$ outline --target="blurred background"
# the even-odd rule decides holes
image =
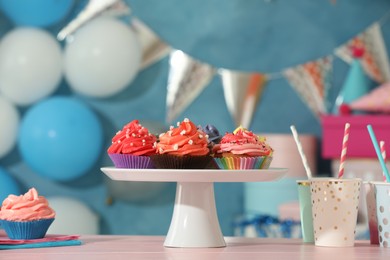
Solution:
[[[165,235],[169,228],[175,194],[175,183],[118,182],[106,178],[99,168],[113,165],[106,152],[115,133],[130,121],[137,119],[153,133],[158,134],[187,117],[198,125],[214,124],[222,134],[231,132],[240,124],[265,137],[276,152],[272,166],[290,168],[285,179],[270,183],[215,183],[215,197],[219,219],[224,235],[235,235],[243,216],[254,215],[297,220],[297,191],[295,181],[307,177],[290,132],[290,125],[296,125],[314,175],[329,176],[333,175],[331,156],[322,155],[323,135],[322,115],[338,114],[337,98],[351,85],[358,85],[362,95],[389,81],[386,49],[390,46],[389,0],[297,0],[292,2],[280,0],[146,1],[137,0],[115,1],[57,0],[0,0],[0,200],[11,194],[21,194],[34,187],[51,202],[58,215],[51,228],[51,233]],[[369,160],[365,167],[380,173],[380,166]],[[74,30],[64,31],[82,18],[86,21],[78,23]],[[358,65],[353,62],[358,59],[365,60]]]

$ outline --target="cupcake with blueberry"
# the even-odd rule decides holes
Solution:
[[[215,126],[210,124],[206,124],[204,127],[200,126],[198,126],[198,130],[202,131],[203,132],[208,136],[209,144],[212,145],[219,144],[221,140],[222,136],[221,136],[219,131],[218,130]]]
[[[219,144],[221,140],[222,137],[219,131],[215,126],[210,124],[206,124],[205,126],[198,126],[198,130],[204,132],[208,137],[209,142],[208,145],[209,148],[212,156],[214,156],[214,152],[219,149]],[[218,169],[218,167],[215,163],[213,159],[211,162],[206,168],[211,169]]]

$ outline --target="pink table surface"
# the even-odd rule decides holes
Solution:
[[[311,244],[304,244],[300,239],[278,239],[256,238],[226,237],[227,247],[223,248],[165,248],[163,244],[165,237],[161,236],[110,236],[106,235],[90,236],[80,236],[84,244],[80,246],[59,247],[30,249],[0,250],[0,259],[5,260],[10,259],[14,260],[21,259],[26,260],[43,259],[47,260],[54,259],[70,259],[74,260],[81,259],[83,260],[98,259],[168,259],[172,260],[179,259],[198,259],[202,260],[215,259],[259,259],[263,260],[272,259],[287,259],[291,260],[298,259],[302,260],[311,259],[317,260],[356,259],[390,259],[390,248],[381,248],[378,246],[371,245],[366,241],[356,241],[355,247],[343,248],[338,248],[318,247]]]

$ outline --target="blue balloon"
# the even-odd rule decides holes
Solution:
[[[22,119],[18,140],[18,146],[22,156],[27,165],[38,174],[53,180],[62,181],[69,181],[78,178],[87,172],[94,164],[97,160],[101,152],[103,144],[103,133],[101,124],[94,112],[83,103],[75,98],[67,97],[55,97],[42,101],[30,108]]]
[[[21,194],[21,190],[17,182],[11,176],[6,170],[0,167],[0,202],[4,200],[8,195],[12,194],[16,195],[20,195]]]
[[[7,17],[13,21],[16,25],[23,26],[28,26],[45,27],[53,25],[63,20],[65,16],[69,14],[74,4],[74,0],[10,0],[1,0],[0,2],[2,10]]]

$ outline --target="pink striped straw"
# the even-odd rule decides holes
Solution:
[[[386,154],[385,143],[384,141],[380,141],[380,148],[382,157],[384,161],[385,163],[386,161]],[[386,175],[383,171],[383,181],[386,182],[387,182]]]
[[[344,165],[346,160],[347,148],[349,135],[350,129],[350,124],[346,122],[345,127],[343,140],[342,147],[342,151],[341,153],[339,171],[338,178],[342,178],[344,173]]]

